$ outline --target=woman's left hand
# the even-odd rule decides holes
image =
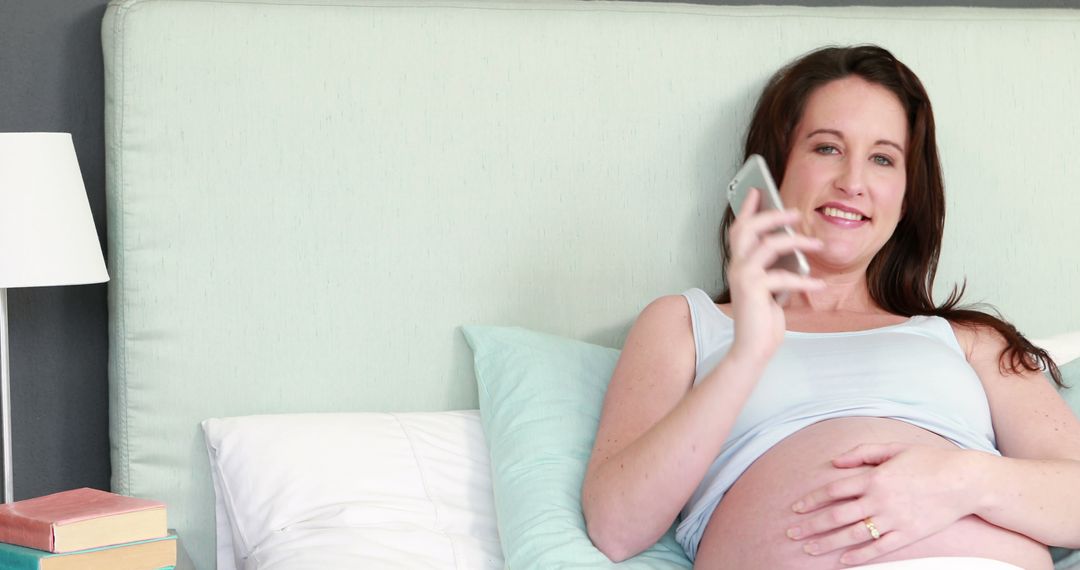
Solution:
[[[972,452],[921,445],[892,444],[862,444],[832,460],[836,468],[873,467],[857,475],[835,481],[806,495],[793,505],[793,511],[810,515],[788,531],[789,538],[805,540],[804,551],[816,555],[854,546],[842,555],[840,562],[851,565],[863,563],[932,535],[973,512],[973,499],[965,490],[967,480],[972,474],[968,461]],[[871,529],[876,529],[880,538],[874,540]]]

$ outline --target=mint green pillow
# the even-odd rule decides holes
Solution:
[[[1060,371],[1062,375],[1062,379],[1068,388],[1060,389],[1059,391],[1076,415],[1080,418],[1080,358],[1077,358],[1064,365],[1060,366]]]
[[[619,354],[617,350],[519,328],[479,326],[465,326],[463,332],[474,353],[475,372],[478,384],[481,421],[490,449],[495,506],[499,533],[507,568],[617,568],[643,569],[688,568],[692,566],[675,539],[672,527],[654,547],[616,566],[594,547],[587,535],[580,505],[580,491],[599,420],[605,391]]]

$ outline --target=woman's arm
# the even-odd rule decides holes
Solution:
[[[1071,492],[1080,482],[1080,422],[1041,373],[1005,374],[998,361],[1005,342],[996,331],[956,327],[957,336],[986,391],[1001,457],[983,452],[888,443],[864,444],[832,460],[836,467],[878,466],[864,474],[836,481],[803,497],[792,509],[813,514],[790,535],[797,539],[815,535],[805,546],[814,555],[854,546],[840,560],[848,564],[861,564],[935,533],[963,517],[974,514],[995,525],[1018,532],[1047,545],[1080,547],[1080,493]],[[881,532],[881,540],[872,540],[860,521],[870,515]]]
[[[613,561],[625,560],[650,546],[669,528],[719,452],[741,408],[756,383],[764,364],[728,355],[692,390],[696,354],[687,302],[679,295],[654,300],[642,313],[629,334],[608,389],[594,448],[585,478],[582,495],[583,510],[589,535],[596,546]]]
[[[983,383],[990,405],[998,447],[1004,457],[975,457],[972,471],[980,476],[975,481],[975,514],[992,523],[1024,534],[1045,544],[1075,548],[1080,547],[1080,435],[1080,422],[1055,389],[1039,372],[1027,372],[1021,375],[1003,375],[997,359],[1005,345],[1003,338],[992,329],[959,333],[960,338],[967,337],[970,348],[969,359]]]
[[[596,439],[582,489],[582,505],[590,539],[610,559],[620,561],[642,551],[658,540],[670,526],[718,454],[741,409],[771,357],[783,339],[785,327],[783,310],[774,300],[774,293],[784,290],[797,294],[825,287],[821,281],[768,267],[780,257],[796,248],[812,252],[821,248],[822,242],[807,237],[773,233],[778,227],[795,222],[800,215],[793,211],[771,211],[755,215],[760,195],[752,190],[730,230],[732,254],[727,276],[731,287],[735,327],[733,345],[716,367],[694,387],[696,352],[689,307],[681,296],[665,297],[653,302],[643,311],[630,332],[608,388]]]

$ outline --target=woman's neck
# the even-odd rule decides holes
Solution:
[[[786,311],[806,313],[831,312],[866,313],[879,313],[883,311],[870,295],[866,278],[865,271],[842,274],[822,275],[815,275],[827,283],[827,287],[821,290],[792,296],[785,308]]]

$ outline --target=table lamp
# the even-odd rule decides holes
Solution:
[[[105,266],[71,136],[67,133],[0,133],[0,398],[2,402],[2,425],[5,504],[13,501],[13,483],[7,295],[7,288],[101,283],[109,279]]]

